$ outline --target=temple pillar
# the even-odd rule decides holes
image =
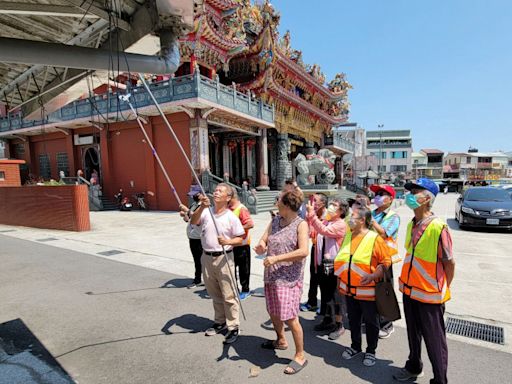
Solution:
[[[292,167],[291,162],[289,159],[289,147],[290,147],[287,133],[282,134],[278,134],[277,137],[277,186],[280,190],[284,185],[286,180],[292,177]]]
[[[194,74],[197,61],[196,56],[193,54],[192,53],[190,60],[190,74]]]
[[[206,119],[202,118],[200,110],[195,110],[195,117],[190,120],[190,132],[191,154],[191,162],[196,173],[201,174],[206,170],[210,169],[209,154],[208,125]]]
[[[258,174],[259,184],[256,189],[259,190],[269,190],[268,161],[268,152],[267,129],[262,127],[261,131],[261,135],[258,139]]]

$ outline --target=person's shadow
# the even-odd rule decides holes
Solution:
[[[266,339],[258,336],[246,335],[240,335],[238,339],[235,343],[223,346],[222,354],[217,359],[217,361],[221,361],[227,359],[234,361],[244,360],[263,369],[265,369],[275,364],[287,365],[291,360],[287,358],[281,358],[276,355],[276,351],[264,349],[261,346]],[[234,350],[234,354],[230,354],[230,350]]]
[[[335,341],[331,341],[327,339],[327,335],[314,331],[314,326],[318,321],[299,318],[304,332],[304,344],[306,354],[323,358],[324,363],[337,368],[344,368],[349,369],[352,374],[370,383],[394,383],[392,376],[396,371],[396,367],[390,366],[394,361],[380,359],[377,354],[377,361],[374,367],[366,367],[362,364],[363,354],[357,356],[350,360],[344,360],[341,355],[345,348],[349,347],[350,345],[345,346]],[[365,336],[363,332],[363,350],[365,347]]]
[[[179,317],[170,320],[162,327],[161,332],[162,332],[168,335],[177,334],[189,333],[191,334],[203,332],[212,324],[211,320],[204,317],[198,316],[194,314],[186,314]],[[171,330],[172,326],[176,326],[184,330]]]
[[[176,278],[168,281],[163,284],[160,288],[185,288],[194,281],[192,280],[194,279],[186,278]]]

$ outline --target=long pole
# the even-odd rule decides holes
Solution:
[[[382,171],[382,131],[379,131],[380,144],[379,157],[379,179],[381,179]],[[383,128],[384,126],[383,124],[379,124],[378,127],[379,128]],[[382,180],[379,180],[379,184],[380,182]]]
[[[129,100],[132,94],[128,94],[119,96],[120,100],[127,102],[132,112],[135,116],[141,130],[146,140],[152,151],[152,153],[155,157],[163,174],[169,185],[179,205],[182,205],[182,202],[161,160],[153,145],[153,144],[145,130],[142,123],[141,119],[138,115],[132,104]]]
[[[194,169],[192,164],[178,138],[164,113],[149,87],[142,73],[139,73],[139,78],[150,96],[159,113],[174,139],[191,171],[196,183],[200,187],[202,194],[206,196],[206,193]],[[244,320],[246,320],[245,313],[240,298],[240,294],[231,268],[228,268],[230,273],[231,283],[234,292],[240,307]],[[212,207],[210,207],[209,210],[217,235],[220,236],[220,234]],[[223,245],[222,249],[224,256],[228,262],[228,267],[230,260]]]

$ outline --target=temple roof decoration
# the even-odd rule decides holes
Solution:
[[[347,121],[349,109],[348,90],[352,88],[348,82],[344,73],[338,73],[332,81],[326,83],[326,78],[319,65],[303,63],[302,51],[292,48],[290,31],[286,31],[280,39],[278,31],[280,16],[268,0],[252,5],[250,0],[204,0],[204,4],[198,8],[196,16],[197,29],[182,41],[183,60],[186,61],[194,55],[199,64],[222,72],[226,80],[237,84],[237,89],[244,92],[251,91],[276,105],[276,126],[279,130],[286,131],[299,129],[302,136],[318,142],[323,132],[329,132],[334,126]],[[287,116],[279,116],[280,112]]]

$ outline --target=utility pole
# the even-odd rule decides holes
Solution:
[[[382,177],[381,177],[382,175],[382,131],[379,131],[379,136],[380,140],[379,142],[380,146],[379,153],[379,170],[378,168],[379,181],[378,181],[380,184]],[[379,124],[378,127],[380,129],[384,127],[384,124]]]

